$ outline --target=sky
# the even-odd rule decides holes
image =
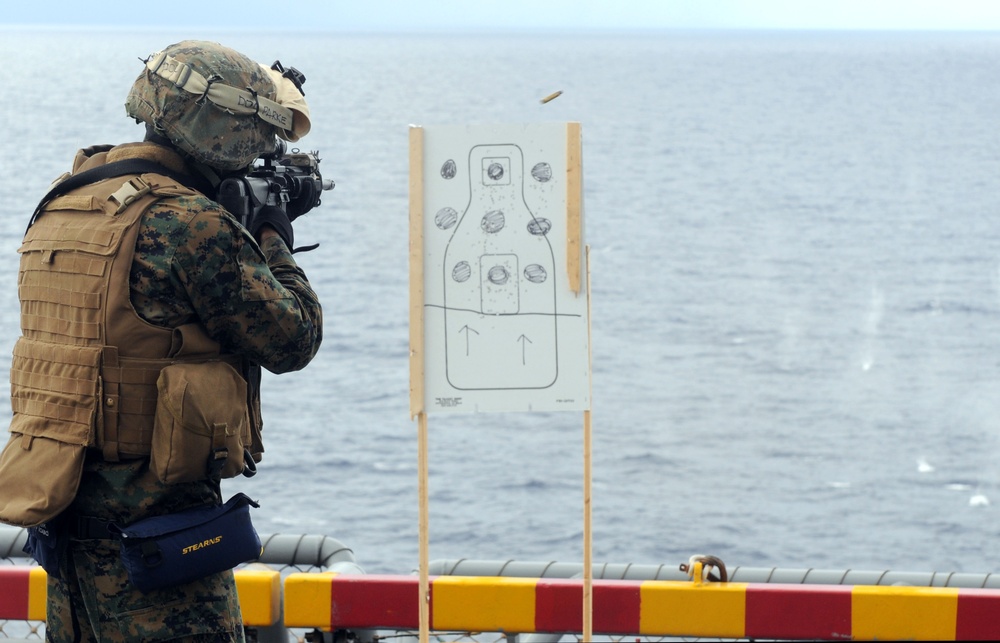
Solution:
[[[30,0],[4,3],[0,26],[43,27],[47,26],[184,27],[365,32],[438,31],[648,29],[862,29],[901,30],[1000,30],[1000,0],[497,0],[489,3],[478,0],[249,0],[174,0],[161,5],[120,0],[85,2],[78,0]]]

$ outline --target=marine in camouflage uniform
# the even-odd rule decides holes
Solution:
[[[314,357],[322,338],[321,305],[283,238],[271,227],[260,228],[256,239],[226,211],[209,198],[199,195],[163,198],[142,215],[130,277],[130,300],[142,320],[167,329],[196,321],[227,353],[242,356],[246,363],[280,373],[301,369]],[[143,593],[132,587],[122,564],[117,541],[72,532],[67,550],[59,562],[60,579],[49,574],[46,637],[49,641],[115,642],[152,641],[228,642],[245,640],[232,570],[215,574],[187,584]],[[165,485],[158,480],[147,459],[106,462],[98,450],[90,449],[77,495],[67,513],[125,525],[144,518],[173,513],[190,507],[221,503],[219,483],[211,480]],[[155,161],[173,170],[188,171],[190,158],[175,136],[161,130],[148,141],[117,146],[108,151],[107,162],[137,158]],[[100,148],[82,152],[84,157]],[[223,158],[214,167],[226,165]]]
[[[197,320],[227,352],[241,355],[277,374],[302,368],[314,357],[322,337],[322,315],[319,300],[282,239],[276,233],[265,236],[260,246],[232,216],[207,197],[165,198],[147,210],[141,222],[130,278],[131,301],[142,318],[158,326],[175,327]],[[161,641],[179,639],[190,641],[243,641],[243,633],[232,571],[227,571],[188,584],[143,594],[131,588],[115,540],[73,539],[62,567],[62,580],[48,579],[47,639],[51,641]],[[88,458],[78,494],[68,513],[123,524],[200,505],[219,503],[216,486],[209,481],[170,485],[159,483],[146,460],[109,463],[95,451]],[[141,157],[177,167],[182,159],[171,150],[149,142],[119,146],[108,153],[109,161]]]

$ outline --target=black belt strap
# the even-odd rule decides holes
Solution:
[[[113,522],[87,516],[76,516],[75,518],[71,518],[68,524],[70,532],[70,537],[77,539],[95,539],[112,540],[114,538],[108,528]]]

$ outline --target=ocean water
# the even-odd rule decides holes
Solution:
[[[338,184],[319,207],[297,223],[297,240],[321,242],[319,250],[298,256],[325,305],[325,344],[304,372],[265,378],[266,455],[257,478],[227,483],[261,501],[254,518],[260,532],[326,534],[344,541],[371,573],[406,573],[418,567],[416,423],[408,415],[407,137],[409,124],[580,121],[583,133],[587,241],[591,247],[593,378],[593,552],[595,562],[677,564],[697,553],[717,555],[729,566],[996,572],[1000,561],[1000,120],[1000,34],[689,32],[647,34],[387,35],[41,31],[0,32],[5,130],[0,157],[0,286],[0,353],[8,352],[18,334],[15,251],[34,204],[81,146],[136,140],[142,130],[124,115],[124,97],[146,54],[185,37],[216,39],[267,63],[275,59],[303,70],[315,128],[301,146],[321,151],[323,173]],[[430,558],[581,561],[583,548],[582,416],[577,413],[430,416]],[[544,106],[539,100],[559,89],[564,94]]]

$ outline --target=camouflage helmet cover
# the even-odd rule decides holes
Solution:
[[[277,89],[267,69],[238,52],[216,43],[190,40],[174,44],[147,59],[147,66],[136,80],[127,97],[125,107],[129,116],[149,124],[194,159],[216,169],[231,171],[245,168],[262,154],[274,151],[279,128],[261,116],[261,104],[273,105]],[[219,90],[234,90],[239,95],[228,105],[213,96]],[[205,90],[199,95],[189,84],[185,87],[189,72],[184,67],[190,68],[190,75],[204,81],[195,88]],[[171,76],[158,71],[165,61],[179,72]]]

